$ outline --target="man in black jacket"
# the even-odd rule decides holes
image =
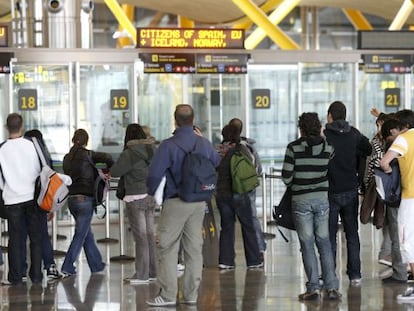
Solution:
[[[329,163],[328,171],[329,183],[329,201],[330,207],[329,228],[331,245],[335,263],[337,245],[336,238],[338,227],[339,214],[344,228],[347,244],[347,273],[352,285],[360,285],[361,277],[360,244],[358,229],[358,208],[359,204],[358,195],[359,180],[358,175],[358,159],[369,156],[372,152],[372,148],[368,138],[363,135],[346,121],[346,107],[341,101],[335,101],[328,107],[327,122],[324,133],[329,144],[333,145],[335,154],[333,159]]]

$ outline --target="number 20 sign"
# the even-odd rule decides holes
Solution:
[[[125,110],[129,109],[128,94],[128,90],[126,89],[111,89],[110,94],[111,110]]]
[[[252,98],[253,108],[256,109],[269,109],[271,104],[270,97],[270,89],[252,89]]]

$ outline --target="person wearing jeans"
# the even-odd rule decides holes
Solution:
[[[351,285],[358,286],[361,282],[361,274],[360,245],[358,227],[358,211],[359,207],[358,198],[358,191],[360,179],[359,172],[359,167],[364,161],[360,160],[369,156],[372,152],[372,147],[367,137],[360,133],[356,128],[352,127],[346,119],[346,106],[340,101],[335,101],[330,104],[327,113],[327,123],[323,132],[328,143],[333,146],[335,153],[333,159],[329,162],[328,175],[329,179],[330,227],[330,236],[335,264],[336,260],[337,237],[339,216],[340,214],[347,242],[347,272]]]
[[[112,166],[113,162],[111,155],[106,153],[90,151],[85,148],[88,143],[89,136],[85,130],[81,129],[77,129],[74,134],[72,139],[73,145],[68,154],[65,155],[63,161],[63,172],[71,177],[72,183],[69,187],[68,207],[71,214],[75,220],[75,232],[63,263],[61,271],[64,278],[69,277],[76,274],[76,269],[74,265],[83,247],[91,273],[101,272],[105,267],[105,263],[102,262],[102,257],[97,246],[92,232],[91,223],[94,212],[94,187],[97,171],[93,163],[105,163],[108,169]]]
[[[319,253],[322,272],[323,287],[327,292],[327,299],[338,300],[342,295],[338,292],[339,282],[335,272],[335,267],[329,235],[329,230],[328,173],[328,166],[333,154],[333,149],[321,135],[321,124],[317,113],[303,113],[299,118],[300,138],[288,144],[285,154],[282,170],[282,179],[286,186],[290,187],[292,195],[292,208],[293,218],[300,244],[305,272],[307,276],[306,291],[298,296],[300,301],[320,299],[321,285],[319,281],[319,266],[315,251],[315,243]]]
[[[99,272],[105,269],[105,263],[103,263],[101,254],[96,244],[92,230],[91,223],[94,212],[93,202],[94,198],[89,196],[81,195],[71,195],[68,199],[69,210],[75,221],[75,232],[63,263],[61,270],[65,277],[76,274],[76,270],[74,264],[83,248],[85,252],[86,258],[90,269],[92,273]]]
[[[235,269],[235,235],[236,215],[240,223],[245,253],[246,264],[248,268],[262,267],[263,266],[256,235],[256,231],[253,222],[253,216],[250,204],[251,203],[248,192],[247,194],[218,193],[216,198],[221,217],[221,226],[219,250],[219,269]]]
[[[118,189],[124,189],[124,195],[117,191],[117,196],[125,202],[126,212],[132,232],[135,245],[135,273],[124,280],[132,284],[145,284],[156,279],[155,237],[154,236],[154,212],[156,204],[154,197],[147,194],[147,190],[146,181],[148,173],[148,167],[155,151],[154,140],[147,137],[142,127],[136,123],[132,123],[127,126],[124,141],[124,149],[115,164],[112,166],[110,171],[112,176],[121,178],[118,185]]]

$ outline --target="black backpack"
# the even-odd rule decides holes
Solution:
[[[178,194],[179,198],[187,202],[198,202],[210,200],[212,195],[216,188],[217,178],[216,170],[212,162],[205,156],[197,152],[196,147],[201,138],[197,137],[196,142],[192,150],[186,151],[181,145],[175,144],[186,153],[183,162],[181,172],[181,180],[180,184],[177,184]]]

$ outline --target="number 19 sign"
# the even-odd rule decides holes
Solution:
[[[127,110],[129,109],[128,96],[128,90],[126,89],[111,89],[110,94],[111,110]]]

